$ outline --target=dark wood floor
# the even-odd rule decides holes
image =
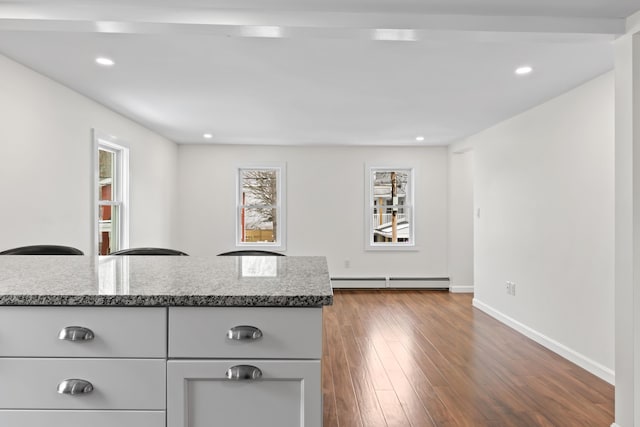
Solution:
[[[324,403],[324,427],[429,426],[580,426],[609,427],[614,420],[613,409],[614,390],[612,386],[493,319],[471,306],[472,295],[433,291],[335,291],[334,306],[326,307],[324,313],[323,391]]]

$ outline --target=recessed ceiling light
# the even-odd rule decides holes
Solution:
[[[245,37],[271,38],[283,38],[283,28],[278,26],[243,26],[241,29],[241,35]]]
[[[416,31],[412,29],[373,29],[372,36],[373,40],[388,41],[416,41]]]
[[[97,57],[95,60],[96,63],[103,66],[112,66],[116,63],[111,59],[106,57]]]
[[[515,73],[518,75],[525,75],[530,74],[533,70],[534,69],[530,66],[521,66],[515,70]]]
[[[418,136],[414,139],[416,139],[416,141],[424,141],[425,139],[425,137],[423,136]]]
[[[210,139],[214,136],[213,135],[209,133],[205,133],[204,135],[203,133],[203,137],[206,139]]]

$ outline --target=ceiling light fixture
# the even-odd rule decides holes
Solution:
[[[530,74],[533,70],[534,69],[530,66],[521,66],[515,70],[515,74],[520,75],[525,75]]]
[[[415,140],[421,142],[425,140],[425,137],[423,136],[418,136],[414,139],[417,139]]]
[[[206,139],[210,139],[214,136],[213,135],[209,133],[205,133],[204,135],[203,133],[203,137]]]
[[[241,29],[241,35],[245,37],[273,38],[283,38],[283,28],[279,26],[243,26]]]
[[[112,66],[116,63],[111,59],[106,57],[97,57],[95,60],[96,63],[102,66]]]
[[[372,36],[373,40],[390,41],[416,41],[416,31],[412,29],[374,29]]]

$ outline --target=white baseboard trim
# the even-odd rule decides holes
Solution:
[[[331,277],[331,284],[334,289],[444,289],[449,289],[449,278],[445,277],[390,277]]]
[[[475,298],[471,304],[475,307],[508,326],[563,357],[611,384],[614,385],[615,381],[615,375],[614,371],[592,360],[560,343],[523,324],[491,307]]]
[[[405,289],[448,289],[450,285],[449,278],[413,277],[408,277],[404,278],[400,277],[389,277],[387,286],[390,288]]]
[[[472,285],[470,286],[450,286],[449,291],[452,293],[474,293],[474,286]]]
[[[385,288],[387,281],[385,277],[371,277],[367,278],[363,277],[356,277],[352,278],[331,278],[331,284],[333,289],[360,289],[358,288],[367,289],[376,289]]]

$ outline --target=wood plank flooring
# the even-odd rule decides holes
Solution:
[[[610,426],[614,419],[614,390],[612,386],[472,307],[472,295],[433,291],[345,291],[335,290],[334,305],[324,308],[323,371],[324,427],[431,426],[560,426],[565,427]]]

